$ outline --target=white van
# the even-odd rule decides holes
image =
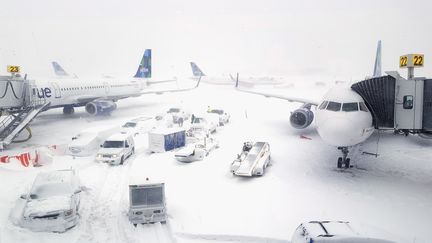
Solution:
[[[112,165],[116,165],[123,164],[125,160],[135,153],[135,146],[133,136],[130,134],[122,133],[118,133],[111,136],[105,140],[98,152],[96,157],[96,161],[101,162],[109,163]]]

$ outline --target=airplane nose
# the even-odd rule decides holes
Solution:
[[[355,121],[353,121],[346,119],[335,118],[327,120],[325,123],[319,125],[317,128],[319,134],[324,141],[330,145],[343,147],[346,146],[352,146],[358,144],[364,140],[363,135],[363,128],[358,126]]]

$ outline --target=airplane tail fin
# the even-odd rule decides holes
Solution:
[[[57,62],[53,61],[52,64],[55,74],[55,75],[60,76],[68,76],[70,75],[66,72],[65,71]]]
[[[378,43],[376,55],[374,68],[373,77],[378,77],[382,76],[381,65],[381,40],[379,40]]]
[[[206,76],[194,62],[190,62],[191,68],[192,68],[192,72],[195,78],[196,77]]]
[[[151,78],[151,49],[146,49],[140,63],[136,73],[134,77],[137,78]]]

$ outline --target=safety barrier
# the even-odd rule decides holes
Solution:
[[[64,154],[64,146],[52,145],[53,146],[40,147],[32,151],[18,154],[14,155],[8,155],[0,156],[0,164],[5,163],[3,164],[17,162],[22,166],[25,167],[37,167],[45,165],[43,164],[51,163],[54,155],[59,155]]]

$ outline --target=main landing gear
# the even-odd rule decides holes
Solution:
[[[350,158],[347,158],[349,151],[348,152],[348,147],[338,147],[338,149],[342,151],[343,156],[338,158],[337,164],[337,168],[342,168],[344,165],[344,168],[350,168]]]

